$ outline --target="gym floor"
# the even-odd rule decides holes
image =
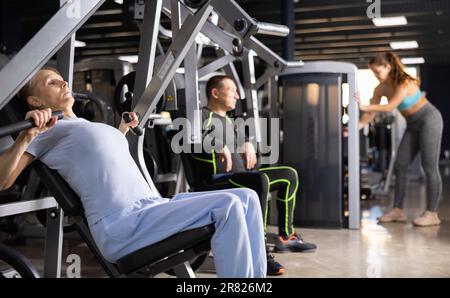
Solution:
[[[378,224],[376,218],[389,208],[391,200],[387,198],[362,201],[362,221],[360,230],[334,229],[298,229],[306,241],[314,242],[319,246],[315,253],[306,253],[274,254],[277,260],[286,267],[286,273],[280,277],[440,277],[450,277],[450,165],[441,168],[444,189],[439,211],[442,222],[441,226],[422,228],[414,227],[411,221],[425,210],[425,186],[419,181],[411,181],[405,199],[405,209],[408,215],[408,223],[402,223]],[[66,277],[67,256],[71,254],[79,254],[81,262],[81,277],[105,277],[105,274],[85,245],[75,237],[66,237],[71,239],[64,240],[62,275]],[[38,238],[32,239],[28,238],[25,244],[16,247],[26,255],[41,273],[43,267],[44,241]],[[210,257],[197,272],[197,277],[215,277],[212,259]],[[269,226],[269,240],[272,244],[277,228]],[[156,277],[168,277],[165,273]]]

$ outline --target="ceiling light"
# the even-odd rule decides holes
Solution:
[[[127,55],[125,56],[119,56],[118,59],[122,61],[125,61],[131,63],[137,63],[138,61],[138,55]]]
[[[380,26],[378,27],[387,26],[407,25],[407,21],[406,17],[402,16],[397,16],[399,17],[391,17],[373,18],[372,20],[375,26]]]
[[[425,61],[423,57],[408,57],[406,58],[402,58],[401,61],[404,64],[421,64],[425,63]]]
[[[114,2],[115,2],[122,5],[123,4],[123,0],[114,0]]]
[[[418,44],[417,41],[404,41],[400,42],[391,42],[390,44],[391,48],[395,50],[396,49],[409,49],[418,48]]]
[[[76,40],[75,39],[74,46],[75,47],[85,47],[86,45],[86,43],[82,41]]]

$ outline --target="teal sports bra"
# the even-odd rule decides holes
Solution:
[[[403,111],[407,109],[412,106],[420,100],[421,96],[421,91],[419,88],[418,91],[414,94],[413,95],[404,97],[403,101],[397,106],[397,108],[399,111]]]

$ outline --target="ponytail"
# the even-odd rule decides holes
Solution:
[[[419,85],[420,84],[419,80],[411,76],[405,71],[404,67],[399,58],[396,54],[392,52],[384,53],[379,54],[370,60],[369,65],[385,66],[389,65],[391,66],[391,70],[389,74],[390,79],[391,79],[395,86],[401,85],[406,82],[413,82]]]

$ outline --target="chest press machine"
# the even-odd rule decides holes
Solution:
[[[197,88],[198,78],[223,67],[238,83],[241,96],[246,97],[254,118],[258,118],[258,109],[255,89],[259,88],[273,76],[290,66],[300,66],[302,62],[286,62],[277,56],[254,37],[255,34],[286,36],[289,32],[288,27],[255,21],[232,0],[225,1],[221,0],[180,1],[176,0],[146,0],[145,4],[135,3],[142,11],[141,37],[136,77],[132,99],[132,110],[141,114],[140,126],[146,128],[158,102],[172,80],[178,67],[184,60],[185,78],[186,116],[191,122],[191,129],[187,133],[189,142],[196,143],[201,141],[201,120]],[[95,244],[87,226],[82,205],[78,197],[56,171],[50,169],[39,161],[35,161],[32,166],[58,203],[53,206],[59,212],[50,214],[50,218],[60,220],[55,229],[58,240],[54,262],[60,263],[62,238],[61,231],[61,219],[63,212],[75,219],[76,227],[81,236],[110,277],[145,275],[152,276],[172,268],[177,276],[193,277],[194,273],[188,261],[210,251],[210,240],[214,232],[212,225],[179,233],[157,243],[145,247],[122,258],[113,265],[104,259]],[[47,23],[17,54],[0,72],[0,110],[4,108],[20,89],[53,55],[57,53],[57,66],[64,78],[72,85],[75,33],[98,8],[103,4],[104,0],[61,0],[61,7]],[[159,26],[161,13],[168,15],[172,19],[171,45],[164,55],[162,61],[153,74],[155,63],[155,51],[159,44],[157,33],[165,30]],[[217,49],[218,59],[197,70],[197,58],[202,46],[197,46],[195,42],[199,33],[204,34]],[[143,136],[128,135],[130,150],[142,173],[153,190],[158,193],[146,168],[142,152]],[[270,65],[268,70],[255,82],[253,60],[254,52]],[[244,78],[245,90],[239,82],[236,70],[232,62],[238,59],[243,61],[244,69]],[[259,127],[255,130],[257,142],[261,139]],[[212,20],[212,16],[220,16],[218,24]],[[17,111],[10,109],[6,113],[13,116]],[[54,277],[60,276],[60,270],[55,270]]]

